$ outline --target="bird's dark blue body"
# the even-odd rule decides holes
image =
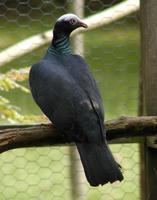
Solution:
[[[71,54],[67,55],[52,55],[48,52],[44,58],[44,59],[33,65],[30,75],[30,80],[32,91],[33,96],[37,103],[50,120],[53,121],[57,128],[64,132],[64,130],[70,130],[71,128],[76,126],[80,131],[81,136],[83,131],[89,141],[90,140],[96,141],[97,135],[95,134],[96,128],[98,129],[101,137],[99,117],[103,124],[103,109],[100,95],[96,86],[95,82],[88,69],[88,67],[80,56]],[[86,130],[90,130],[90,133],[89,135]],[[76,129],[73,135],[77,134]],[[92,124],[93,125],[92,132],[91,130]]]
[[[123,178],[118,165],[115,161],[107,145],[105,136],[104,125],[104,115],[102,101],[98,88],[94,79],[88,68],[88,66],[80,56],[71,54],[68,38],[70,33],[73,29],[68,27],[69,25],[63,23],[65,18],[64,16],[55,26],[54,39],[43,59],[32,66],[30,73],[30,85],[33,97],[41,109],[46,115],[55,125],[57,129],[66,136],[72,138],[76,144],[81,158],[87,179],[92,186],[102,185],[108,182],[113,182],[117,180],[122,180]]]

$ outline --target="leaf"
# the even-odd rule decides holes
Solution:
[[[30,67],[25,67],[27,68],[23,68],[18,70],[13,69],[6,73],[7,77],[15,81],[24,81],[28,79],[28,78]]]
[[[24,115],[20,113],[20,108],[11,104],[11,103],[8,99],[1,96],[0,97],[0,118],[3,119],[7,120],[11,123],[29,123],[36,122],[47,121],[47,118],[43,115],[38,116],[34,115]],[[19,89],[23,92],[28,93],[29,91],[30,90],[22,85],[21,86],[21,82],[26,81],[28,78],[29,70],[30,68],[29,67],[25,68],[18,70],[13,69],[4,74],[0,74],[0,90],[3,91],[7,92],[14,89]]]
[[[25,92],[28,93],[29,93],[29,89],[28,89],[20,84],[16,82],[16,78],[18,77],[14,76],[14,78],[10,76],[7,75],[9,74],[0,74],[0,90],[8,92],[8,91],[16,88],[20,89]],[[21,81],[22,80],[24,80],[27,78],[22,77]],[[27,77],[28,79],[28,76]]]

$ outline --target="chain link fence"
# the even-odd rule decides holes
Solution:
[[[75,187],[79,187],[80,193],[76,195],[75,199],[98,200],[140,200],[140,174],[139,151],[139,144],[129,143],[127,144],[114,144],[110,145],[112,151],[117,161],[121,164],[124,175],[124,181],[120,183],[109,184],[95,188],[89,186],[85,178],[78,178],[78,183],[73,186],[73,177],[71,171],[72,161],[70,156],[74,150],[69,147],[57,147],[35,148],[13,150],[0,155],[0,200],[42,200],[44,199],[49,200],[74,199],[73,191]],[[89,64],[97,82],[104,100],[106,120],[116,118],[123,115],[128,115],[133,116],[137,115],[138,93],[138,77],[139,55],[139,32],[138,13],[134,13],[108,25],[95,29],[84,34],[84,56]],[[54,1],[46,0],[20,0],[18,1],[0,0],[0,35],[1,39],[0,46],[0,50],[3,50],[10,46],[31,36],[45,31],[52,28],[55,21],[59,16],[68,12],[73,12],[72,6],[74,2],[69,0]],[[18,91],[14,91],[10,93],[3,93],[3,95],[8,97],[12,103],[21,107],[22,114],[33,114],[40,115],[41,111],[34,103],[30,94],[22,94]],[[12,68],[16,69],[30,66],[41,58],[49,45],[44,45],[38,49],[15,60],[3,66],[0,70],[4,72]],[[84,10],[85,16],[91,15],[108,8],[121,1],[101,0],[85,0]],[[80,167],[75,170],[81,177],[84,176]],[[77,156],[72,162],[79,162]],[[24,84],[29,87],[27,82]]]

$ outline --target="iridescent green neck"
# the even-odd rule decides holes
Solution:
[[[71,54],[72,52],[70,46],[69,35],[64,34],[60,34],[60,35],[55,36],[55,34],[53,39],[51,45],[48,49],[48,51],[49,53],[54,55],[55,54],[65,55],[66,54]]]

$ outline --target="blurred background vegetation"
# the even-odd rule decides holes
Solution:
[[[84,35],[85,57],[95,77],[104,100],[105,113],[106,119],[111,119],[116,118],[122,115],[128,115],[133,116],[137,115],[138,93],[139,67],[139,25],[138,12],[128,16],[111,24],[86,33]],[[68,147],[52,147],[50,148],[35,148],[14,150],[1,155],[0,164],[1,171],[0,174],[1,183],[0,192],[0,200],[7,200],[14,199],[19,200],[24,199],[48,199],[58,200],[61,199],[70,199],[71,191],[70,159]],[[0,49],[1,51],[10,46],[28,37],[52,28],[57,17],[68,12],[72,12],[71,7],[73,1],[69,0],[52,1],[48,0],[22,0],[18,1],[2,0],[0,2]],[[33,123],[46,121],[41,112],[34,102],[29,91],[28,78],[29,67],[43,56],[48,46],[46,45],[23,56],[0,68],[0,118],[1,124],[16,123]],[[117,183],[113,185],[108,185],[95,189],[91,188],[85,183],[86,192],[85,199],[93,200],[100,199],[115,200],[119,199],[136,200],[140,199],[139,176],[139,153],[138,144],[115,144],[110,146],[123,168],[125,179],[122,183]],[[112,0],[85,0],[85,16],[91,15],[108,8],[122,1]]]

